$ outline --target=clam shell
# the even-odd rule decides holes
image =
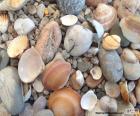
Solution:
[[[110,35],[112,36],[108,36],[103,39],[103,41],[102,45],[104,49],[109,50],[114,50],[119,48],[120,46],[121,38],[119,36],[115,35]]]
[[[0,13],[0,31],[1,33],[5,33],[7,31],[8,27],[9,20],[8,15],[9,14],[4,13]]]
[[[33,21],[29,18],[19,18],[15,21],[14,26],[14,28],[19,35],[25,35],[32,31],[35,27],[35,25]]]
[[[33,47],[29,49],[24,52],[21,57],[19,61],[18,68],[18,72],[21,80],[25,83],[29,83],[35,80],[37,77],[43,70],[45,66],[44,67],[44,62],[43,62],[41,57],[34,47]]]
[[[95,11],[94,18],[102,24],[106,32],[108,30],[116,23],[117,19],[117,13],[115,9],[115,8],[112,7],[112,6],[101,3],[99,4],[98,5]]]
[[[52,21],[48,23],[42,28],[44,29],[42,29],[36,44],[35,47],[42,57],[43,61],[46,63],[53,59],[53,56],[54,58],[56,51],[57,53],[57,49],[58,49],[61,42],[62,37],[60,28],[57,22],[53,21]]]
[[[24,108],[24,103],[22,94],[21,83],[19,78],[17,69],[13,67],[7,67],[3,69],[0,72],[0,93],[3,93],[1,94],[0,95],[0,97],[4,105],[9,112],[13,115],[15,115],[21,112]]]
[[[119,85],[120,85],[120,89],[121,95],[125,103],[129,103],[129,94],[127,85],[127,81],[123,81],[125,82],[120,82]]]
[[[98,80],[102,77],[102,71],[100,67],[98,66],[93,67],[90,71],[90,75],[91,74],[93,79]]]
[[[11,41],[9,45],[8,44],[7,52],[9,57],[14,58],[23,53],[24,50],[27,49],[28,45],[29,45],[29,41],[27,37],[28,36],[19,36],[17,37]]]
[[[75,15],[66,15],[60,18],[60,19],[63,25],[67,26],[71,26],[77,23],[78,19]]]
[[[44,87],[50,90],[54,90],[59,89],[64,87],[68,81],[71,71],[71,64],[63,60],[57,60],[53,61],[46,65],[46,67],[42,75],[43,75],[43,81],[42,79]]]
[[[131,42],[136,43],[140,43],[140,16],[130,16],[126,17],[122,19],[121,18],[120,25],[120,26],[122,30],[124,36]]]
[[[8,11],[15,10],[13,11],[18,10],[21,8],[26,4],[28,0],[3,0],[1,1],[0,2],[0,11]]]
[[[115,83],[109,82],[109,81],[105,83],[105,91],[107,95],[113,98],[117,98],[120,94],[120,90],[119,85],[118,85]]]
[[[48,101],[48,105],[49,109],[51,109],[53,112],[55,116],[84,116],[84,112],[81,108],[80,105],[80,101],[81,97],[80,97],[79,93],[78,93],[72,89],[70,88],[63,88],[61,89],[56,91],[52,93],[51,94]],[[63,110],[60,110],[61,109]]]
[[[95,106],[97,102],[97,97],[95,93],[91,90],[90,90],[82,96],[81,101],[81,107],[85,110],[91,111]]]
[[[33,84],[34,91],[35,89],[38,93],[43,92],[44,88],[44,87],[40,79],[36,79]]]
[[[140,80],[139,78],[135,91],[136,99],[138,104],[140,104]]]
[[[67,30],[67,31],[64,41],[64,46],[67,51],[68,52],[73,56],[79,56],[85,53],[90,47],[92,43],[93,34],[92,31],[88,30],[90,29],[85,29],[83,26],[79,25],[75,25],[73,26]]]

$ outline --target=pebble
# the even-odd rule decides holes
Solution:
[[[37,15],[40,17],[38,18],[43,18],[45,9],[45,5],[44,4],[40,4],[39,6],[38,4],[37,11]]]
[[[102,70],[103,74],[107,80],[113,82],[117,82],[122,78],[123,74],[123,68],[120,57],[116,51],[107,51],[102,48],[101,48],[99,52],[99,57],[100,63]]]
[[[32,15],[36,14],[37,10],[35,6],[33,5],[29,5],[28,7],[27,5],[28,12]]]

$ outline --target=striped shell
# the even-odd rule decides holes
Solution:
[[[5,33],[7,31],[8,27],[9,20],[8,15],[8,14],[2,12],[1,14],[0,12],[0,32]]]

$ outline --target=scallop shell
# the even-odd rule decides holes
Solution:
[[[88,110],[89,111],[93,110],[93,109],[95,106],[97,102],[97,97],[95,93],[91,90],[90,90],[82,96],[81,101],[81,106],[84,110]]]
[[[108,36],[103,39],[103,41],[102,45],[104,49],[109,50],[114,50],[119,48],[120,46],[121,38],[119,36],[115,35],[110,35],[112,36]]]
[[[21,8],[26,4],[28,0],[1,0],[0,3],[0,11],[8,11],[15,10],[13,11],[18,10]]]
[[[125,82],[120,82],[119,85],[120,85],[120,89],[121,95],[125,103],[129,103],[129,93],[127,85],[127,81],[123,81]]]
[[[21,80],[25,83],[29,83],[34,81],[37,77],[43,70],[45,66],[44,67],[44,62],[43,62],[41,57],[39,53],[38,53],[34,47],[33,47],[29,49],[24,52],[21,57],[19,61],[18,68],[18,72]]]
[[[102,77],[102,71],[100,67],[98,66],[93,67],[90,71],[90,75],[91,74],[93,79],[98,80]]]
[[[0,13],[0,32],[5,33],[7,31],[8,27],[9,20],[8,15],[7,13]]]
[[[17,37],[11,41],[9,45],[8,44],[7,52],[9,56],[9,57],[14,58],[23,53],[24,50],[27,49],[28,45],[29,45],[29,41],[27,37],[28,36],[19,36]]]
[[[51,93],[51,94],[48,101],[48,105],[49,109],[51,109],[53,112],[55,116],[84,116],[84,111],[81,109],[80,104],[80,98],[81,100],[80,94],[73,90],[74,89],[68,88],[63,88],[59,90],[54,91],[56,92]]]
[[[116,8],[114,8],[111,6],[101,3],[99,4],[98,5],[95,11],[94,18],[102,24],[106,32],[108,30],[116,23],[117,19],[117,13],[115,9]]]
[[[120,26],[122,30],[123,34],[126,38],[127,39],[131,42],[136,43],[140,43],[140,16],[130,16],[126,17],[122,19],[121,18],[120,25]]]
[[[77,23],[78,19],[75,15],[66,15],[60,18],[60,19],[63,25],[67,26],[71,26]]]

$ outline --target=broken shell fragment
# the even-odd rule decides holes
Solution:
[[[97,102],[97,97],[95,93],[91,90],[90,90],[82,96],[81,101],[81,105],[82,109],[90,111],[94,108]]]
[[[125,103],[129,103],[129,93],[127,85],[127,81],[123,81],[125,82],[121,82],[119,83],[121,95]]]
[[[21,80],[25,83],[29,83],[34,81],[37,77],[43,70],[45,66],[44,67],[44,62],[43,62],[41,57],[39,53],[38,53],[34,47],[33,47],[29,49],[24,52],[21,57],[19,61],[18,68],[18,72]]]
[[[53,112],[55,116],[84,116],[84,112],[81,108],[80,105],[80,101],[81,97],[80,96],[77,92],[70,88],[63,88],[59,90],[57,90],[51,94],[48,101],[48,105],[49,109],[51,109]],[[62,109],[64,110],[59,110]]]
[[[64,46],[67,51],[68,52],[73,56],[79,56],[85,53],[90,47],[92,43],[93,34],[92,31],[88,30],[90,29],[85,29],[83,26],[79,25],[75,25],[73,26],[67,30],[67,31],[64,42]]]
[[[27,49],[28,45],[29,45],[29,41],[27,37],[28,36],[19,36],[17,37],[11,41],[9,45],[8,44],[7,52],[9,56],[9,57],[14,58],[23,53],[24,50]]]
[[[116,23],[117,19],[117,13],[115,9],[115,8],[112,7],[112,6],[101,3],[99,4],[98,5],[95,11],[94,18],[102,24],[105,30],[106,31],[110,29],[111,27],[112,29],[112,26]]]
[[[109,50],[114,50],[119,48],[120,46],[121,38],[119,36],[115,35],[110,35],[112,36],[108,36],[103,39],[103,41],[102,45],[104,49]]]
[[[140,30],[139,32],[140,28],[140,16],[129,16],[127,17],[126,17],[122,19],[121,18],[120,25],[120,26],[122,30],[124,36],[131,42],[136,43],[140,43]]]
[[[53,21],[52,21],[48,23],[47,23],[41,31],[41,32],[38,39],[36,44],[35,47],[42,57],[43,61],[46,63],[53,59],[53,57],[54,57],[61,42],[62,36],[60,28],[57,22]]]
[[[14,28],[16,32],[20,35],[25,35],[32,31],[35,27],[35,25],[33,21],[29,18],[19,18],[15,21],[14,26]]]
[[[117,108],[117,103],[116,99],[112,98],[108,96],[103,96],[99,101],[99,103],[101,107],[101,109],[102,109],[106,112],[116,112],[118,107]]]
[[[105,83],[105,91],[107,95],[113,98],[117,98],[120,94],[120,90],[119,85],[118,85],[115,83],[109,82],[109,81]]]
[[[130,81],[128,84],[128,90],[130,94],[135,88],[135,86],[136,86],[134,81]]]
[[[55,60],[46,65],[46,67],[42,75],[43,75],[43,81],[42,79],[44,87],[50,90],[54,90],[62,88],[66,85],[67,81],[68,82],[71,71],[71,64],[63,60]]]
[[[70,78],[70,84],[73,89],[77,90],[81,89],[84,84],[84,78],[82,72],[80,70],[76,70],[78,71],[74,72]]]
[[[60,19],[63,25],[67,26],[71,26],[77,23],[78,19],[75,15],[66,15],[60,18]]]
[[[13,11],[18,10],[21,8],[26,4],[28,0],[1,0],[0,3],[0,11],[6,11],[15,10]]]
[[[7,13],[0,13],[0,31],[1,33],[5,33],[7,31],[8,27],[9,20],[8,15]]]
[[[90,71],[90,75],[91,74],[93,79],[98,80],[102,77],[102,71],[100,67],[98,66],[93,67]]]
[[[140,104],[140,80],[139,78],[135,91],[136,99],[138,104]]]

